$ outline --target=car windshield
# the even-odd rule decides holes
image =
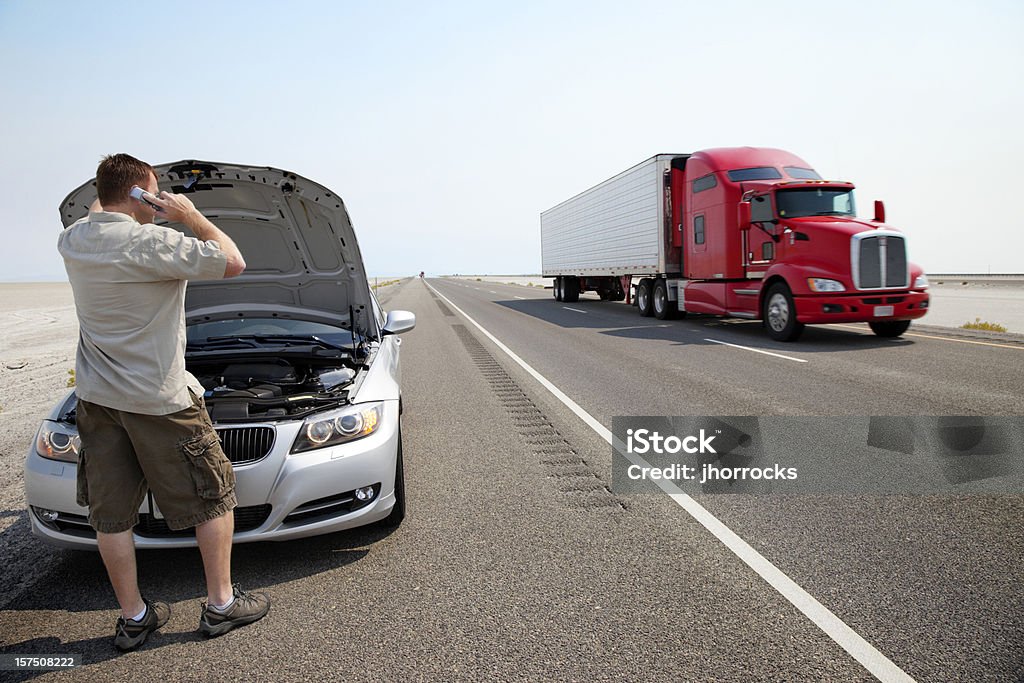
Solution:
[[[823,188],[809,188],[781,190],[776,193],[776,201],[779,218],[791,218],[805,216],[824,216],[828,215],[843,216],[856,216],[853,189]]]
[[[238,318],[194,324],[187,327],[186,337],[188,345],[202,345],[211,341],[235,338],[255,338],[282,341],[287,338],[293,338],[298,341],[318,340],[330,346],[347,347],[352,346],[353,338],[351,332],[340,327],[320,323],[290,319],[253,317],[251,318]]]

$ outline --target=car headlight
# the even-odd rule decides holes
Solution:
[[[291,449],[291,453],[297,453],[353,441],[367,436],[375,432],[381,424],[382,403],[360,405],[318,414],[305,420]]]
[[[36,443],[36,452],[42,457],[54,460],[76,463],[81,446],[80,437],[75,429],[65,424],[47,421],[43,423],[38,433]]]
[[[832,279],[816,278],[808,278],[808,284],[811,290],[815,292],[841,292],[845,291],[844,285],[840,282]]]
[[[928,280],[925,274],[921,274],[915,279],[913,289],[924,289],[928,288],[929,284]]]

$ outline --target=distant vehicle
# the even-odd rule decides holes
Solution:
[[[556,301],[576,302],[581,292],[594,291],[604,300],[621,301],[630,295],[635,277],[635,303],[641,315],[664,319],[688,312],[762,320],[768,334],[777,341],[795,341],[808,323],[867,322],[879,337],[896,337],[908,330],[911,320],[925,316],[930,301],[923,269],[908,261],[905,235],[885,223],[884,204],[876,200],[873,220],[856,218],[853,183],[824,180],[801,158],[775,148],[715,148],[690,154],[659,154],[540,214],[543,276],[553,278]]]
[[[424,271],[420,271],[419,276],[420,278],[424,278],[425,274]]]
[[[232,279],[189,283],[186,299],[186,367],[206,389],[205,401],[225,453],[232,462],[236,476],[235,542],[293,539],[338,531],[379,521],[395,527],[404,519],[406,503],[402,448],[399,346],[396,335],[413,328],[416,317],[405,310],[383,313],[370,288],[353,228],[341,199],[327,188],[293,173],[271,168],[188,161],[154,167],[162,190],[185,191],[184,181],[199,176],[189,195],[194,204],[237,242],[248,265],[246,273]],[[76,504],[76,477],[80,446],[75,420],[76,398],[73,391],[62,398],[43,421],[27,453],[25,483],[32,531],[50,544],[96,549],[96,536],[87,519],[87,509]],[[146,495],[134,533],[136,547],[196,546],[194,530],[170,531],[151,494]],[[96,196],[95,182],[89,181],[72,192],[59,207],[65,227],[82,217]]]

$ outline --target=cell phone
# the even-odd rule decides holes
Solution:
[[[130,196],[140,201],[144,202],[157,211],[163,211],[163,208],[154,202],[155,197],[150,193],[137,186],[133,186],[130,191]]]

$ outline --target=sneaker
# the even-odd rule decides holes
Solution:
[[[223,635],[234,628],[252,623],[264,617],[269,610],[270,604],[269,597],[264,593],[247,593],[235,585],[233,589],[234,601],[223,611],[203,602],[199,629],[206,637],[213,637]]]
[[[141,646],[146,640],[149,634],[163,626],[168,621],[170,614],[170,608],[167,603],[158,601],[143,600],[148,609],[141,620],[126,619],[122,616],[118,618],[115,633],[114,644],[120,651],[129,651]]]

